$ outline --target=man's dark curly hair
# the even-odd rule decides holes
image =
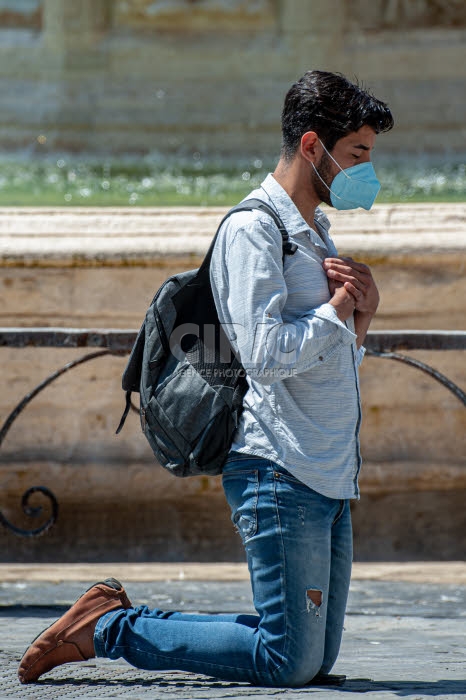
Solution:
[[[282,113],[282,156],[287,160],[292,160],[300,143],[302,135],[308,131],[315,131],[330,152],[339,139],[367,125],[374,129],[377,134],[388,131],[393,127],[394,121],[390,110],[387,104],[375,98],[371,93],[352,83],[344,75],[315,70],[306,72],[303,77],[293,84],[286,96]]]

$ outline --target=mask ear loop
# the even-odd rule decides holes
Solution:
[[[329,186],[324,180],[319,173],[317,169],[314,164],[314,163],[310,162],[316,174],[320,180],[332,195],[336,198],[342,200],[343,198],[336,194]]]
[[[351,179],[351,178],[340,165],[331,154],[327,149],[319,137],[319,141],[322,146],[324,150],[331,159],[337,166],[347,179]]]
[[[311,162],[312,167],[320,180],[333,196],[338,199],[344,201],[343,198],[336,194],[331,188],[324,180],[321,176],[314,164]],[[319,141],[322,146],[324,150],[331,159],[337,166],[347,179],[352,179],[339,164],[333,157],[329,152],[319,137]]]
[[[327,188],[330,193],[331,194],[338,199],[339,199],[343,200],[343,197],[341,197],[333,191],[331,187],[329,187],[319,172],[314,164],[315,163],[311,163],[315,173],[323,185]],[[345,176],[351,180],[351,179],[348,174]],[[340,169],[343,174],[346,171]],[[330,159],[331,157],[333,161],[334,160],[330,154],[329,152]],[[336,161],[334,162],[338,165]],[[322,146],[324,145],[323,143]]]

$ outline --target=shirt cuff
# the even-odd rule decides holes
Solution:
[[[350,330],[345,323],[340,320],[334,307],[334,306],[328,303],[325,303],[309,312],[319,318],[332,322],[340,328],[342,332],[341,336],[343,344],[352,344],[357,339],[357,335]]]
[[[366,347],[362,346],[357,350],[356,359],[356,365],[358,368],[361,364],[366,352]]]

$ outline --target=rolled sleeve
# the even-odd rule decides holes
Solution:
[[[358,368],[361,364],[363,360],[366,353],[366,349],[363,345],[357,350],[356,359],[356,365]]]

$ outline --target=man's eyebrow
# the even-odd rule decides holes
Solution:
[[[367,146],[363,144],[358,144],[360,145],[354,145],[353,148],[360,149],[365,151],[369,151],[371,150],[370,147]]]

